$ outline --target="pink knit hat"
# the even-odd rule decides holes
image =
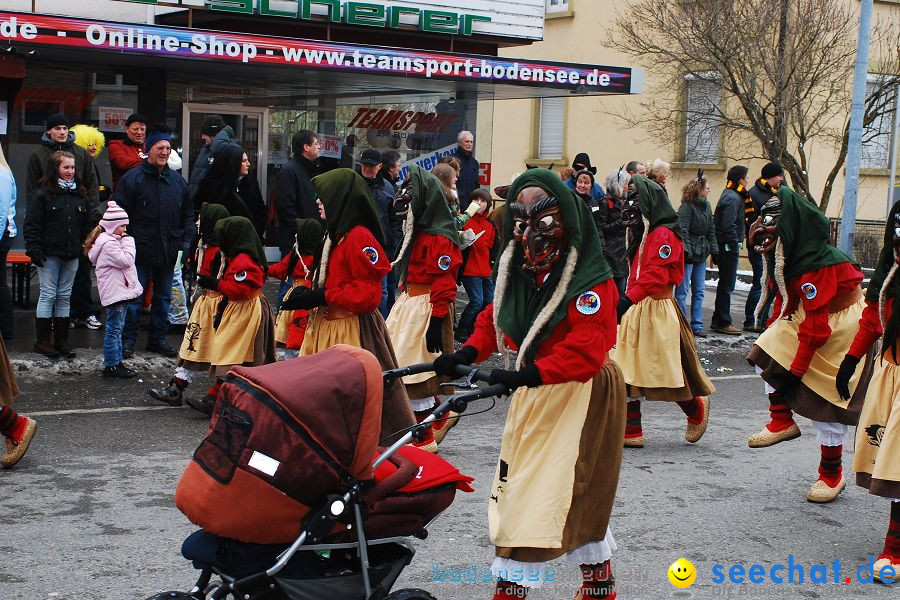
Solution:
[[[106,210],[101,219],[100,224],[107,233],[112,233],[121,225],[128,225],[129,219],[127,212],[119,206],[112,200],[110,200]]]

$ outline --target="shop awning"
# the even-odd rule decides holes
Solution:
[[[4,11],[0,11],[0,44],[17,51],[36,47],[45,49],[48,55],[101,52],[133,64],[151,61],[154,66],[163,66],[160,61],[184,61],[178,68],[202,68],[210,63],[227,65],[234,76],[249,77],[257,69],[283,72],[287,82],[296,78],[304,78],[304,86],[312,96],[320,89],[334,95],[382,94],[387,95],[441,93],[451,83],[455,89],[470,91],[479,98],[504,99],[641,93],[643,85],[643,70],[624,67],[542,61],[373,46],[130,23],[123,23]]]

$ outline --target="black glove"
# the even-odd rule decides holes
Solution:
[[[281,306],[281,310],[299,310],[297,309],[309,310],[316,307],[326,305],[325,288],[312,289],[306,288],[295,290],[290,296],[282,301]]]
[[[441,317],[431,316],[428,327],[425,334],[426,347],[429,352],[436,353],[442,352],[443,344],[443,338],[442,334],[444,321],[445,317]]]
[[[228,298],[223,296],[220,301],[217,307],[216,313],[214,316],[213,324],[214,330],[217,330],[219,326],[226,307],[229,303]]]
[[[785,378],[781,386],[777,388],[776,393],[780,395],[786,394],[789,392],[801,382],[802,377],[799,377],[792,372],[788,371],[785,376]]]
[[[627,296],[623,294],[619,300],[617,306],[617,324],[620,323],[622,318],[625,313],[634,303]]]
[[[710,255],[711,261],[713,265],[718,265],[719,259],[719,254],[720,253],[716,252]]]
[[[45,258],[42,256],[33,256],[29,258],[31,258],[31,262],[34,266],[39,267],[39,268],[44,266],[45,262]]]
[[[847,400],[851,398],[851,394],[849,390],[849,383],[861,359],[848,354],[843,359],[840,365],[836,378],[836,388],[841,398]]]
[[[454,368],[458,365],[468,365],[472,363],[477,356],[477,351],[473,346],[461,346],[461,349],[451,354],[443,354],[436,358],[433,363],[433,367],[436,374],[451,377],[456,375]]]
[[[503,369],[495,369],[491,371],[487,382],[491,385],[499,383],[510,389],[526,386],[529,387],[536,387],[542,385],[540,374],[538,368],[533,364],[518,371],[507,370]]]
[[[218,289],[218,285],[219,283],[218,279],[208,276],[202,275],[197,276],[197,282],[199,286],[205,289],[214,291]]]

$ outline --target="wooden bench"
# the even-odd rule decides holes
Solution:
[[[31,299],[31,281],[36,271],[32,266],[31,260],[23,251],[8,252],[7,259],[7,265],[11,265],[12,277],[11,294],[14,302],[25,308],[29,308]]]

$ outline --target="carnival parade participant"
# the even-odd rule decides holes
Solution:
[[[623,371],[629,398],[624,443],[626,447],[644,447],[644,438],[641,420],[640,399],[675,402],[687,416],[685,439],[692,444],[699,441],[707,429],[709,414],[709,395],[716,390],[702,368],[695,346],[691,327],[674,300],[674,288],[684,277],[684,250],[678,216],[672,207],[664,190],[646,177],[633,175],[622,216],[630,238],[627,251],[631,264],[626,293],[618,300],[617,311],[620,322],[614,357]]]
[[[174,375],[165,388],[148,390],[148,394],[155,399],[174,406],[182,405],[183,393],[193,378],[193,372],[207,372],[210,367],[215,330],[214,323],[222,294],[214,288],[207,288],[200,284],[192,304],[192,309],[184,334]],[[230,216],[226,208],[220,204],[203,203],[197,223],[198,242],[195,260],[198,275],[206,281],[217,278],[222,264],[221,248],[215,229],[217,222]],[[207,398],[201,401],[188,400],[189,405],[199,410],[201,406],[214,405],[217,391],[215,384],[207,391]]]
[[[755,250],[764,255],[764,273],[774,282],[775,300],[773,314],[766,330],[755,342],[747,358],[764,380],[770,404],[770,421],[760,432],[749,437],[748,442],[751,448],[765,447],[798,437],[801,433],[793,417],[794,412],[811,419],[816,429],[821,453],[819,475],[807,494],[808,502],[825,503],[835,500],[846,485],[841,466],[842,445],[849,425],[856,425],[865,392],[860,385],[852,401],[841,399],[835,388],[835,377],[840,363],[858,330],[858,324],[864,305],[860,284],[863,278],[861,270],[848,256],[829,244],[829,222],[816,206],[786,185],[762,207],[761,215],[751,228],[751,242]],[[854,386],[860,375],[861,367],[851,378]],[[763,297],[758,306],[758,311],[767,303]],[[771,293],[771,285],[765,285],[765,293]]]
[[[12,406],[14,397],[19,394],[19,390],[15,374],[9,359],[4,341],[0,338],[0,434],[4,439],[3,453],[0,457],[0,467],[5,469],[13,466],[22,459],[29,447],[36,430],[36,423],[34,419],[17,413]]]
[[[441,181],[433,174],[413,165],[395,197],[395,206],[408,206],[404,223],[404,239],[397,259],[399,283],[405,291],[397,298],[386,323],[400,363],[406,365],[433,361],[441,352],[453,353],[453,318],[452,309],[457,293],[457,276],[462,260],[459,237],[453,214],[448,206]],[[417,421],[421,422],[434,408],[440,380],[432,371],[403,378]],[[429,427],[423,440],[414,444],[429,452],[437,452],[436,436],[442,438],[456,423],[458,416],[451,411],[449,418]]]
[[[897,337],[900,332],[900,311],[895,311],[893,305],[900,292],[900,281],[896,277],[900,262],[900,202],[896,202],[888,215],[883,247],[874,273],[866,293],[866,305],[860,323],[860,328],[840,366],[836,379],[836,386],[841,399],[851,399],[850,381],[857,366],[880,336],[884,334],[881,355],[875,362],[874,375],[869,383],[856,432],[855,454],[853,464],[857,484],[867,489],[869,493],[891,500],[889,525],[883,548],[873,566],[873,577],[882,582],[881,569],[890,565],[896,573],[900,573],[900,409],[894,406],[900,393],[900,373],[898,367]]]
[[[285,298],[289,297],[299,287],[312,288],[314,262],[321,251],[324,228],[316,219],[295,219],[296,227],[295,242],[291,252],[278,263],[269,267],[268,276],[283,281],[292,278],[292,286],[288,291]],[[283,305],[276,318],[275,331],[276,344],[286,348],[285,358],[293,358],[299,353],[308,323],[309,311],[304,309],[294,310],[286,310]]]
[[[297,289],[281,304],[284,310],[310,310],[309,321],[300,351],[301,356],[310,355],[338,344],[347,344],[368,350],[377,357],[383,370],[395,369],[398,364],[384,320],[377,309],[381,300],[382,280],[390,269],[390,262],[384,250],[384,237],[379,217],[365,180],[351,169],[339,168],[314,178],[313,185],[318,196],[319,217],[325,221],[327,233],[315,277],[313,289]],[[385,385],[380,439],[384,442],[394,433],[415,424],[408,397],[402,383],[395,381]]]
[[[491,370],[490,381],[513,389],[489,505],[490,538],[496,549],[491,571],[498,579],[494,599],[521,598],[541,584],[544,563],[564,555],[581,568],[583,580],[577,599],[616,598],[609,560],[616,545],[608,526],[619,477],[625,421],[625,383],[620,369],[607,355],[616,340],[616,303],[619,295],[588,208],[555,174],[545,169],[532,169],[519,176],[509,189],[503,234],[504,250],[498,264],[495,300],[477,318],[475,332],[456,353],[438,357],[433,364],[437,373],[451,376],[454,365],[486,360],[499,347],[506,361],[506,368]],[[518,351],[514,370],[510,370],[508,347]],[[511,580],[519,569],[530,575],[518,583]]]

